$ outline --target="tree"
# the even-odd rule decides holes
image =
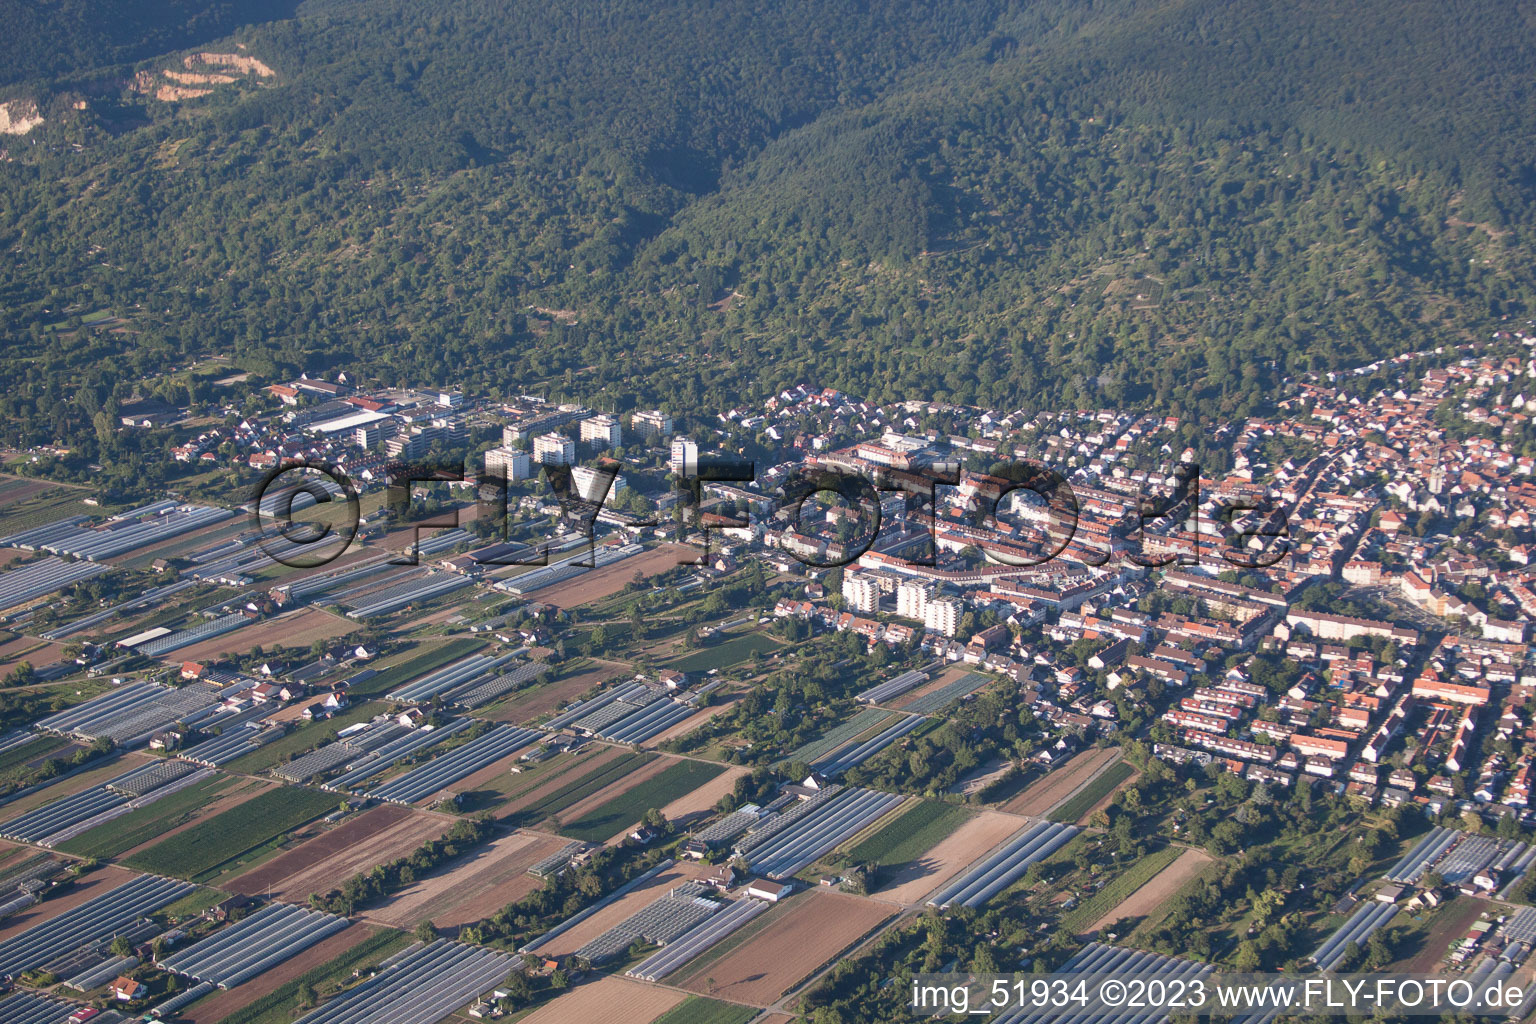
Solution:
[[[430,943],[436,940],[437,936],[437,931],[433,924],[428,920],[423,920],[416,927],[414,931],[414,937],[419,941],[425,943]]]

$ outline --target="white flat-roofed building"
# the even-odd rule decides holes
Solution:
[[[902,581],[896,588],[897,614],[903,617],[924,621],[927,606],[934,594],[934,588],[929,583],[914,581]]]
[[[655,437],[669,435],[673,429],[673,420],[669,415],[659,410],[649,410],[632,413],[630,420],[630,427],[637,433],[647,437]]]
[[[622,428],[617,418],[606,415],[598,415],[582,421],[579,428],[581,441],[597,448],[615,447],[622,443]]]
[[[533,460],[541,464],[572,465],[576,458],[575,444],[571,439],[563,435],[551,432],[535,438],[533,444]]]
[[[881,593],[878,581],[867,575],[845,570],[842,581],[842,595],[848,608],[867,614],[878,613]]]
[[[960,620],[964,613],[964,604],[955,598],[938,598],[927,602],[924,613],[924,623],[927,630],[946,636],[953,636],[958,632]]]
[[[698,459],[698,444],[689,439],[680,437],[673,440],[670,449],[669,467],[672,472],[688,475],[696,474]]]
[[[488,450],[485,454],[485,470],[488,475],[498,476],[512,482],[527,479],[533,475],[531,457],[527,452],[511,447],[499,447]]]

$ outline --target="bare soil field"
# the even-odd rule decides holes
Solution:
[[[569,581],[535,592],[533,599],[565,609],[603,599],[619,592],[637,577],[648,578],[676,567],[679,561],[688,561],[699,557],[698,550],[687,545],[664,544],[654,549],[643,552],[613,564],[589,571]]]
[[[273,992],[302,975],[355,947],[379,930],[366,924],[355,923],[286,961],[234,988],[216,993],[179,1013],[178,1018],[194,1024],[215,1024],[242,1007]]]
[[[1023,823],[1017,818],[994,811],[981,811],[965,822],[955,831],[916,859],[900,865],[893,865],[888,871],[888,880],[876,894],[878,898],[891,900],[905,904],[915,904],[1023,827]]]
[[[647,884],[626,894],[616,901],[555,938],[537,950],[540,955],[551,957],[563,956],[573,952],[626,919],[673,887],[687,880],[700,877],[709,869],[708,865],[692,862],[680,862],[654,878]]]
[[[5,548],[0,550],[0,567],[6,566],[13,562],[34,554],[18,548]]]
[[[360,624],[320,609],[308,608],[282,614],[274,618],[242,628],[234,633],[201,642],[175,652],[176,661],[201,661],[215,659],[221,654],[243,652],[259,645],[268,650],[277,647],[295,647],[306,649],[316,640],[327,640],[355,631]]]
[[[1041,816],[1088,782],[1100,771],[1119,756],[1118,748],[1091,748],[1076,755],[1064,765],[1051,771],[1019,795],[1002,806],[1001,810],[1034,816]]]
[[[46,803],[68,796],[74,795],[155,759],[140,753],[126,753],[122,757],[108,758],[106,763],[69,777],[0,806],[0,823],[15,818]]]
[[[731,792],[737,779],[750,773],[746,768],[732,767],[687,794],[676,799],[661,809],[661,813],[670,821],[687,826],[693,822],[707,816],[718,801]]]
[[[590,689],[600,684],[628,674],[618,668],[597,668],[546,684],[545,686],[527,689],[483,717],[493,721],[528,723],[569,703]]]
[[[417,846],[446,832],[452,823],[445,818],[385,803],[284,853],[227,884],[226,888],[249,895],[269,892],[286,899],[302,900],[314,893],[322,893],[339,886],[345,879],[414,850]]]
[[[62,661],[63,644],[46,641],[30,636],[22,635],[0,645],[0,667],[8,667],[25,660],[37,669]]]
[[[397,927],[409,928],[426,919],[435,925],[456,932],[458,926],[485,918],[541,885],[542,881],[526,873],[528,867],[564,846],[568,840],[531,833],[519,832],[499,839],[456,861],[446,872],[419,879],[386,903],[365,913],[368,918]]]
[[[1387,966],[1384,970],[1396,973],[1432,974],[1437,972],[1451,943],[1467,934],[1469,928],[1482,912],[1491,909],[1489,905],[1477,900],[1458,898],[1440,912],[1426,934],[1418,951],[1404,961]]]
[[[892,908],[851,896],[812,890],[795,897],[767,926],[716,962],[706,964],[696,975],[677,982],[681,987],[706,995],[717,996],[766,1007],[892,915]]]
[[[574,1022],[621,1021],[625,1024],[648,1024],[687,998],[680,992],[638,982],[619,976],[609,975],[597,977],[560,996],[522,1019],[520,1024],[570,1024]]]
[[[0,942],[19,933],[53,918],[138,877],[137,873],[108,864],[90,872],[66,891],[47,897],[31,907],[0,922]]]
[[[1117,921],[1125,919],[1140,919],[1163,905],[1187,883],[1202,871],[1213,860],[1210,856],[1196,849],[1186,849],[1174,861],[1133,892],[1119,905],[1104,915],[1085,930],[1085,934],[1095,932]]]

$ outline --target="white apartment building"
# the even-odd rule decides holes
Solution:
[[[867,614],[878,612],[880,603],[881,591],[878,583],[873,577],[845,570],[842,581],[842,594],[847,609]]]
[[[515,482],[530,478],[533,474],[531,457],[528,453],[516,448],[504,446],[488,450],[485,454],[485,470],[487,475],[499,476],[508,481]]]
[[[934,593],[933,585],[910,579],[899,584],[896,590],[897,613],[900,616],[920,621],[925,621],[926,608]]]
[[[672,433],[674,424],[670,416],[660,410],[636,411],[631,415],[630,422],[631,429],[645,437],[655,437],[664,436]]]
[[[558,433],[551,432],[535,438],[533,444],[533,460],[541,464],[572,465],[576,458],[575,443],[569,438]]]
[[[925,628],[929,631],[952,637],[957,633],[960,620],[964,613],[964,605],[959,599],[945,597],[931,600],[927,602],[924,614]]]
[[[617,418],[607,415],[598,415],[580,422],[580,440],[597,448],[615,447],[622,443],[622,428]]]
[[[690,439],[681,437],[673,440],[671,444],[670,453],[669,467],[672,472],[690,475],[696,473],[699,453],[698,445]]]

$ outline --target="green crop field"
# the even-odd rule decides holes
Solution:
[[[565,786],[547,795],[536,804],[510,815],[505,821],[510,825],[533,825],[606,786],[653,759],[655,755],[647,754],[626,754],[581,776]]]
[[[745,1024],[759,1013],[757,1009],[698,996],[692,996],[655,1020],[651,1024]]]
[[[847,852],[845,859],[851,863],[870,863],[884,865],[902,864],[912,861],[952,833],[973,815],[963,807],[936,801],[922,801]]]
[[[1182,852],[1181,848],[1169,846],[1150,853],[1134,862],[1128,869],[1106,885],[1091,897],[1078,905],[1061,918],[1061,927],[1069,932],[1077,932],[1087,927],[1112,910],[1176,859]]]
[[[8,772],[30,760],[40,757],[55,748],[60,748],[67,745],[56,737],[41,736],[33,740],[0,755],[0,773]]]
[[[129,858],[125,863],[140,870],[203,881],[237,866],[237,860],[338,805],[339,798],[335,795],[297,787],[283,787],[263,793],[241,805],[200,823]]]
[[[193,784],[150,804],[74,837],[59,845],[61,851],[81,856],[101,859],[113,857],[152,839],[189,819],[216,794],[234,785],[237,779],[227,776],[220,776]]]
[[[627,826],[638,822],[649,809],[662,807],[720,775],[725,769],[723,765],[694,761],[681,761],[670,766],[651,778],[603,803],[578,819],[564,825],[559,831],[574,838],[595,842],[605,840]]]
[[[766,653],[779,649],[780,645],[770,638],[760,633],[749,633],[694,652],[672,662],[669,667],[685,672],[702,672],[714,669],[723,669],[745,661],[754,652]]]
[[[1107,795],[1132,775],[1134,770],[1122,759],[1106,768],[1078,792],[1050,811],[1048,816],[1053,820],[1061,822],[1075,822]]]

